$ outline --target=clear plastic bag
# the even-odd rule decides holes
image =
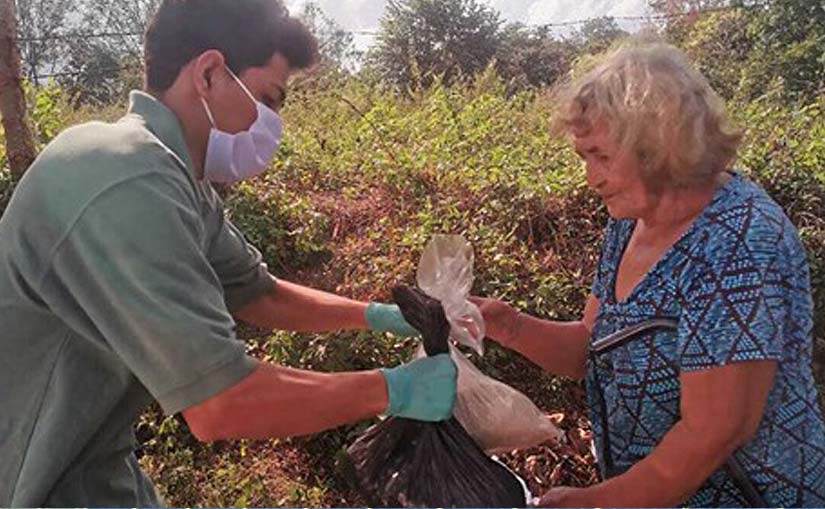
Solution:
[[[435,235],[425,249],[420,260],[417,273],[417,284],[426,294],[440,301],[442,305],[451,328],[450,339],[473,348],[479,355],[483,354],[483,340],[485,336],[485,328],[481,313],[477,306],[468,300],[472,286],[474,257],[472,247],[461,235]]]
[[[457,398],[454,410],[454,416],[487,454],[498,454],[531,447],[544,442],[561,438],[561,432],[552,422],[529,398],[519,391],[483,373],[457,348],[450,346],[450,353],[458,368]],[[416,358],[426,355],[422,347],[416,354]]]
[[[485,375],[457,349],[451,346],[451,354],[459,369],[458,394],[454,415],[478,444],[490,455],[533,446],[560,436],[559,430],[525,395],[501,382]],[[473,348],[479,355],[483,355],[484,321],[478,307],[468,300],[472,286],[474,257],[472,247],[464,238],[458,235],[436,235],[426,247],[419,263],[417,281],[421,290],[431,297],[440,301],[450,326],[450,339]],[[422,348],[416,356],[425,356]]]

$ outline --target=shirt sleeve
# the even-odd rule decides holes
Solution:
[[[231,312],[237,311],[258,298],[270,292],[275,284],[274,278],[269,274],[266,264],[262,260],[261,254],[255,247],[248,243],[238,228],[228,219],[224,217],[221,222],[221,226],[215,237],[211,242],[208,257],[223,287],[226,305]]]
[[[694,247],[691,268],[685,271],[680,287],[683,312],[680,318],[678,335],[681,370],[686,371],[709,369],[735,362],[781,359],[784,345],[785,326],[788,308],[786,257],[781,255],[775,234],[764,228],[749,226],[752,221],[732,221],[708,229]]]
[[[47,305],[82,337],[105,345],[125,364],[168,414],[173,414],[209,398],[239,382],[255,369],[256,362],[245,354],[245,346],[234,337],[234,322],[225,305],[220,281],[204,254],[203,223],[183,185],[169,176],[143,176],[110,187],[93,199],[54,250],[40,284]]]

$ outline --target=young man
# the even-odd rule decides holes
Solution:
[[[244,345],[234,337],[234,317],[264,327],[305,332],[363,328],[406,334],[412,332],[395,306],[361,303],[272,278],[258,253],[223,215],[223,206],[209,182],[235,182],[261,173],[271,162],[281,138],[281,123],[276,111],[284,99],[289,73],[312,65],[318,51],[312,35],[275,0],[164,0],[145,36],[146,92],[132,92],[129,113],[115,124],[91,123],[66,130],[46,148],[21,181],[0,225],[0,506],[157,506],[160,502],[134,456],[133,422],[153,399],[169,414],[181,412],[199,440],[284,437],[316,432],[383,413],[434,421],[449,417],[455,396],[456,370],[448,356],[429,358],[389,370],[332,374],[313,373],[259,362],[245,355]]]

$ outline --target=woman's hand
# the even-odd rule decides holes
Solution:
[[[585,488],[565,487],[555,487],[546,492],[540,497],[536,499],[531,503],[531,507],[592,507],[592,504],[586,499],[587,492]]]
[[[487,337],[512,350],[517,352],[544,369],[554,374],[579,379],[584,376],[590,338],[590,333],[584,321],[563,322],[544,320],[520,312],[505,302],[493,299],[470,297],[470,301],[479,307],[485,321]]]
[[[508,304],[500,300],[476,297],[470,297],[470,301],[480,308],[485,324],[487,337],[506,347],[511,347],[518,338],[519,326],[519,317],[520,313],[514,308]]]

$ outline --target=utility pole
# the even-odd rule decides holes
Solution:
[[[17,25],[14,0],[0,0],[0,114],[5,135],[7,157],[12,174],[18,177],[22,175],[36,157],[35,148],[32,133],[27,120],[25,97],[22,85],[21,73],[20,54],[17,42]]]

